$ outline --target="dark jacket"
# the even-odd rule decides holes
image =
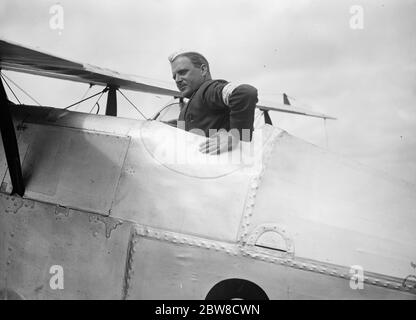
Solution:
[[[228,99],[228,107],[223,100],[223,88],[229,83],[224,80],[209,80],[202,84],[198,90],[193,95],[187,104],[181,111],[179,117],[179,121],[185,121],[185,130],[189,131],[197,129],[202,130],[207,137],[214,133],[209,129],[216,129],[214,130],[224,129],[228,131],[231,129],[238,129],[240,133],[240,139],[245,140],[251,140],[253,128],[255,106],[257,102],[257,90],[253,87],[249,85],[240,85],[234,89]],[[243,138],[242,129],[249,129],[249,138]]]

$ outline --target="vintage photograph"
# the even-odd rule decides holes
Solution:
[[[3,0],[0,6],[0,299],[5,300],[309,300],[416,300],[416,0],[367,0],[263,0],[147,0],[101,1]],[[176,315],[191,318],[197,314],[260,315],[257,304],[211,305],[197,309],[165,303],[153,308],[156,316]]]

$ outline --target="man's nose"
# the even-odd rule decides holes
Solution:
[[[182,81],[182,77],[181,76],[177,74],[176,76],[175,74],[175,82],[178,83],[181,81]]]

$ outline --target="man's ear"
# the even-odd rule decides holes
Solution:
[[[204,64],[203,63],[200,67],[202,76],[204,76],[208,74],[208,69],[206,65]]]

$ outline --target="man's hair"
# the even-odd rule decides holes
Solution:
[[[209,64],[207,60],[202,54],[195,52],[175,52],[168,57],[169,62],[171,63],[176,59],[179,57],[187,57],[191,62],[194,66],[199,68],[202,64],[206,64],[208,73],[210,73],[210,71]]]

